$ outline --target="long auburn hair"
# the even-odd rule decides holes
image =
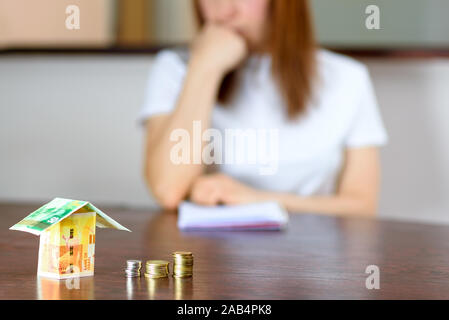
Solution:
[[[314,33],[312,17],[308,0],[271,0],[270,5],[268,41],[267,45],[271,58],[271,71],[278,84],[281,93],[286,103],[289,118],[293,118],[304,112],[313,94],[313,88],[316,77],[316,52],[317,46]],[[238,71],[234,70],[224,77],[219,90],[218,101],[225,104],[230,101],[238,81]],[[194,0],[194,10],[198,26],[201,27],[205,21],[202,15],[199,0]]]

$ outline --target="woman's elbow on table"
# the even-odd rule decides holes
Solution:
[[[184,190],[184,188],[178,184],[179,185],[174,185],[163,183],[160,183],[153,185],[150,184],[150,188],[152,192],[154,197],[158,203],[163,209],[170,210],[175,210],[181,202],[185,197],[187,193],[187,190]]]
[[[377,205],[377,201],[372,199],[371,199],[360,198],[356,200],[355,213],[363,215],[369,217],[375,217],[377,214],[378,207]]]
[[[157,178],[151,175],[151,173],[148,167],[144,168],[143,176],[148,188],[151,192],[152,195],[161,208],[168,210],[175,210],[178,206],[180,202],[184,199],[187,193],[187,189],[178,183],[169,183],[167,179],[161,178]]]

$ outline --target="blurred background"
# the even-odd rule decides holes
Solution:
[[[45,202],[57,196],[91,201],[97,205],[144,207],[155,206],[142,180],[143,131],[136,119],[142,105],[147,77],[155,53],[163,47],[187,44],[196,31],[190,0],[0,0],[0,202]],[[393,219],[449,224],[449,54],[449,1],[445,0],[311,0],[318,39],[322,46],[354,57],[367,65],[372,77],[380,107],[390,138],[389,145],[382,149],[382,186],[380,216]],[[366,7],[375,3],[380,9],[380,30],[369,30],[365,27]],[[70,30],[66,28],[66,8],[71,4],[80,8],[80,29]]]

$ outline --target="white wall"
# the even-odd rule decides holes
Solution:
[[[146,205],[150,202],[141,177],[142,132],[136,121],[136,116],[142,102],[145,83],[151,59],[144,57],[79,56],[16,56],[0,58],[0,148],[1,152],[0,167],[0,200],[43,200],[58,196],[90,200],[96,203]]]
[[[383,169],[382,197],[380,211],[382,215],[394,217],[426,221],[442,221],[449,223],[449,73],[449,59],[435,59],[431,60],[376,60],[366,61],[370,69],[383,115],[390,137],[390,144],[382,151]]]
[[[151,202],[141,177],[142,132],[136,122],[136,116],[142,102],[146,78],[152,57],[138,56],[29,56],[0,56],[0,200],[44,201],[57,196],[89,200],[97,204],[149,206]],[[449,223],[449,149],[447,143],[449,139],[449,89],[449,59],[429,60],[366,60],[371,71],[383,115],[390,137],[390,144],[382,151],[383,169],[382,196],[380,210],[382,216],[402,219]]]

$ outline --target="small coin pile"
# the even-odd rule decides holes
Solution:
[[[141,263],[141,261],[139,260],[127,260],[127,263],[125,271],[126,277],[130,278],[139,277],[140,277]]]
[[[191,252],[177,251],[172,254],[173,258],[173,277],[179,278],[190,277],[192,276],[193,272],[193,256]]]
[[[164,260],[148,260],[146,263],[146,269],[145,274],[144,274],[146,278],[163,278],[168,276],[169,272],[169,262]]]

